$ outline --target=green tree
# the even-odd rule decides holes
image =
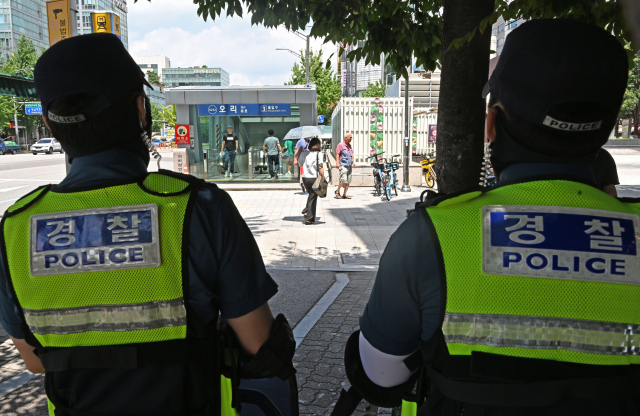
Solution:
[[[19,39],[16,51],[9,56],[3,64],[0,72],[8,74],[33,78],[33,70],[37,61],[44,51],[38,52],[32,41],[24,36]],[[18,122],[21,127],[25,127],[28,136],[30,136],[34,129],[43,126],[42,117],[33,115],[26,115],[24,109],[24,105],[18,109]],[[13,99],[10,97],[3,97],[0,100],[0,122],[4,123],[13,121]],[[36,99],[24,97],[16,97],[16,101],[37,101]]]
[[[374,83],[369,83],[365,91],[362,95],[364,97],[376,98],[380,98],[385,97],[386,89],[386,85],[383,84],[381,80],[378,80]]]
[[[638,125],[640,113],[639,104],[640,106],[640,51],[634,57],[633,64],[629,73],[629,78],[626,92],[625,92],[623,104],[620,111],[620,118],[634,118],[634,131],[637,136],[638,132]]]
[[[624,44],[630,40],[630,34],[624,24],[620,2],[616,0],[383,0],[369,1],[351,0],[318,2],[305,0],[193,0],[198,6],[198,12],[204,19],[220,17],[223,12],[228,16],[241,15],[245,9],[251,14],[251,22],[273,28],[283,24],[288,30],[303,30],[313,22],[310,35],[323,38],[327,42],[355,44],[358,40],[366,40],[364,46],[349,53],[350,60],[365,58],[366,63],[379,64],[383,52],[386,61],[398,75],[406,75],[414,55],[418,65],[424,65],[425,70],[433,70],[441,64],[442,70],[438,123],[437,164],[439,191],[447,193],[476,185],[482,159],[485,102],[480,96],[488,75],[488,60],[490,45],[490,26],[501,15],[507,20],[522,18],[570,18],[590,22],[605,28]]]
[[[203,65],[200,67],[204,68],[208,68],[208,66],[207,65]]]
[[[154,71],[150,71],[147,73],[149,82],[152,84],[160,86],[164,86],[161,82],[156,72]]]
[[[151,110],[153,123],[152,127],[152,131],[157,132],[161,131],[163,124],[161,121],[163,120],[167,126],[171,126],[175,125],[176,121],[176,112],[175,105],[165,106],[151,103]]]
[[[331,115],[341,96],[341,88],[340,81],[334,71],[329,67],[324,66],[322,49],[317,54],[311,49],[310,54],[309,74],[310,72],[310,82],[316,83],[317,99],[317,113],[324,116],[327,124],[330,124]],[[291,80],[284,85],[302,85],[306,84],[306,67],[305,52],[301,51],[301,57],[300,61],[295,63],[292,69],[293,75]]]

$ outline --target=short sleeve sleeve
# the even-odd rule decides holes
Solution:
[[[432,236],[422,212],[415,212],[403,223],[392,236],[381,259],[378,274],[368,303],[360,320],[361,329],[366,339],[377,349],[387,354],[398,355],[410,354],[418,348],[420,341],[428,341],[440,325],[440,308],[441,302],[440,277],[436,249],[432,241]]]
[[[190,300],[203,315],[215,310],[211,305],[212,301],[218,305],[223,318],[227,319],[240,317],[260,307],[277,293],[277,285],[266,270],[260,251],[250,229],[238,211],[229,194],[211,185],[206,185],[199,191],[192,215],[191,233],[189,246],[190,272],[193,276],[190,286]]]

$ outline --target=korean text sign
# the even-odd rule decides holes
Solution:
[[[59,41],[72,36],[72,25],[77,23],[71,21],[70,5],[68,0],[52,0],[54,1],[46,1],[49,39],[49,45],[52,46]]]
[[[175,142],[177,145],[181,145],[190,144],[190,136],[191,138],[190,130],[190,126],[188,125],[175,125]]]
[[[640,260],[637,242],[640,238],[640,217],[634,214],[579,208],[536,206],[485,206],[483,210],[483,270],[488,274],[523,276],[633,284],[640,284]]]
[[[31,240],[30,245],[31,275],[38,276],[112,270],[128,268],[155,267],[160,264],[157,206],[153,204],[144,205],[100,208],[49,214],[39,214],[31,217]]]
[[[287,116],[291,114],[291,104],[204,104],[199,106],[198,104],[199,116],[226,116],[230,115],[247,116]]]

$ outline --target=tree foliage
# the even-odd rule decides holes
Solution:
[[[317,113],[324,116],[326,120],[331,120],[331,115],[341,96],[341,87],[340,80],[331,68],[326,68],[323,64],[323,54],[321,49],[317,54],[311,49],[310,54],[309,74],[310,72],[310,82],[316,83],[317,99]],[[294,63],[292,70],[293,74],[292,79],[285,85],[304,85],[306,82],[306,66],[305,53],[301,50],[301,58],[299,62]]]
[[[623,104],[620,111],[621,117],[626,117],[634,111],[636,103],[640,103],[640,52],[637,52],[633,59],[634,63],[629,72],[629,78],[626,92],[625,92]]]
[[[165,86],[161,82],[159,78],[157,73],[154,71],[150,71],[148,72],[147,73],[148,79],[150,83],[156,85],[161,86]]]
[[[348,0],[319,2],[304,0],[193,0],[198,6],[198,12],[204,19],[220,17],[224,12],[227,16],[243,16],[243,7],[250,13],[252,24],[261,24],[272,29],[282,24],[289,30],[305,30],[308,25],[313,24],[309,35],[322,38],[327,42],[355,44],[358,40],[367,40],[363,47],[350,52],[349,59],[366,59],[366,63],[379,64],[381,55],[385,53],[385,60],[399,75],[406,75],[407,67],[411,65],[411,59],[414,55],[418,65],[424,65],[425,70],[434,70],[438,64],[442,51],[442,7],[446,0],[411,0],[407,1],[387,0],[366,1]],[[607,29],[625,44],[630,40],[630,34],[624,25],[621,5],[615,0],[496,0],[494,13],[477,23],[476,29],[455,41],[452,47],[459,47],[491,26],[499,16],[504,16],[504,20],[563,17],[587,21]]]
[[[380,80],[378,80],[374,83],[369,83],[365,91],[362,95],[363,97],[380,98],[385,97],[386,89],[386,85]]]
[[[157,132],[161,131],[163,124],[161,121],[163,120],[167,126],[171,126],[175,125],[176,121],[176,110],[175,105],[165,106],[157,104],[151,102],[151,111],[153,123],[152,127],[152,131]]]
[[[19,39],[17,50],[9,56],[2,64],[1,72],[6,74],[22,76],[32,78],[35,65],[44,50],[39,53],[30,39],[23,36]],[[0,125],[6,132],[8,129],[8,123],[14,121],[14,102],[12,97],[4,96],[0,96]],[[17,112],[19,125],[25,128],[29,136],[35,128],[43,125],[41,117],[34,115],[26,115],[24,109],[23,105]],[[16,97],[16,101],[37,101],[36,99],[23,97]]]

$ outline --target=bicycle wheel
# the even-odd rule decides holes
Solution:
[[[384,181],[384,185],[385,185],[384,189],[385,191],[384,195],[385,195],[387,201],[390,201],[391,197],[391,189],[390,178],[387,176]]]
[[[434,188],[436,179],[434,174],[432,170],[430,168],[425,175],[425,179],[427,187],[432,188]]]
[[[374,184],[375,192],[377,196],[381,196],[382,194],[382,190],[380,178],[376,175],[374,177]]]
[[[398,182],[396,174],[394,172],[394,177],[393,186],[395,194],[395,196],[398,196],[398,192],[397,190],[398,186]]]

